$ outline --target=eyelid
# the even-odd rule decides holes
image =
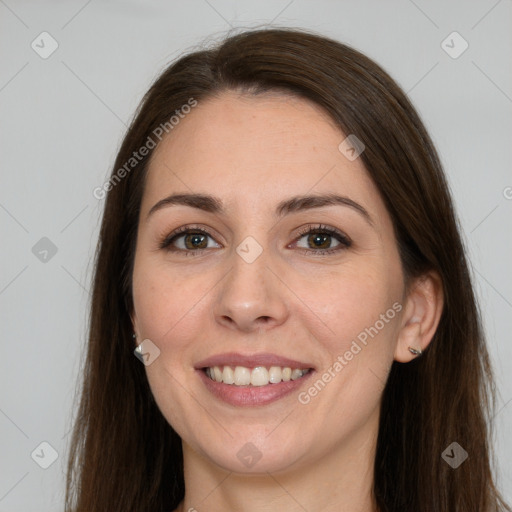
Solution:
[[[334,238],[338,241],[339,245],[337,246],[326,249],[302,248],[299,249],[303,254],[310,255],[317,257],[327,256],[340,253],[348,249],[352,246],[352,241],[348,235],[336,228],[322,224],[315,225],[309,224],[306,227],[302,228],[294,240],[288,247],[291,245],[297,244],[300,239],[307,235],[318,233],[321,234],[326,234]]]
[[[199,225],[189,224],[180,227],[174,230],[170,233],[160,238],[159,247],[161,249],[172,251],[168,248],[174,240],[180,236],[188,235],[191,232],[199,232],[215,240],[216,243],[222,245],[222,244],[215,239],[219,237],[216,233],[212,228],[205,228]],[[178,249],[174,252],[194,252],[192,251],[188,251]],[[211,231],[214,231],[213,235]]]
[[[309,224],[301,229],[292,242],[288,244],[287,248],[296,243],[304,236],[317,233],[322,234],[326,234],[337,239],[339,243],[337,247],[325,249],[312,249],[298,248],[303,254],[314,254],[318,256],[331,254],[347,249],[352,245],[352,241],[348,235],[336,228],[327,225],[321,224]],[[209,230],[199,225],[184,225],[174,230],[166,236],[162,237],[159,243],[159,248],[171,252],[178,253],[182,253],[186,255],[199,255],[212,248],[194,249],[181,249],[177,248],[171,249],[170,247],[175,240],[181,236],[198,232],[212,238],[217,244],[222,245]]]
[[[313,225],[315,224],[309,224],[300,230],[297,236],[294,241],[296,241],[302,237],[307,234],[322,233],[326,233],[332,236],[336,236],[342,239],[341,241],[350,245],[352,244],[352,241],[348,235],[340,230],[331,226],[323,224]]]

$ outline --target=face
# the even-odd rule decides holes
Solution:
[[[350,159],[337,148],[346,137],[318,107],[304,100],[276,94],[249,96],[230,92],[198,104],[156,149],[150,164],[141,207],[133,279],[134,312],[132,318],[139,343],[161,352],[145,370],[158,407],[192,452],[209,463],[237,472],[283,471],[307,467],[326,456],[348,452],[376,432],[381,395],[394,354],[404,294],[403,275],[390,217],[360,158]]]

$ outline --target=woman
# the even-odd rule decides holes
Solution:
[[[94,192],[99,197],[107,195],[96,261],[88,353],[69,463],[67,505],[69,511],[313,510],[455,512],[509,510],[493,485],[488,422],[493,407],[492,373],[452,202],[435,149],[413,107],[392,79],[370,59],[337,42],[299,30],[272,29],[231,36],[217,47],[184,56],[166,70],[147,93],[121,147],[110,180]]]

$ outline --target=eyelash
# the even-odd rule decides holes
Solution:
[[[309,225],[301,231],[292,243],[298,242],[303,236],[313,234],[322,234],[330,236],[337,240],[341,243],[334,248],[324,249],[299,249],[305,254],[312,254],[316,256],[326,256],[349,248],[353,244],[348,236],[334,228],[320,224],[315,226]],[[190,234],[203,234],[212,237],[208,231],[200,227],[184,226],[174,231],[163,239],[159,244],[159,248],[171,252],[179,252],[183,253],[187,256],[196,256],[209,248],[203,249],[190,250],[182,249],[172,248],[172,243],[182,236]]]

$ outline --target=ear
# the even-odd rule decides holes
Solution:
[[[396,361],[406,363],[417,357],[409,349],[424,351],[431,341],[437,329],[442,313],[444,302],[443,288],[441,278],[437,272],[431,271],[415,280],[410,287],[407,297],[396,346],[394,358]]]

